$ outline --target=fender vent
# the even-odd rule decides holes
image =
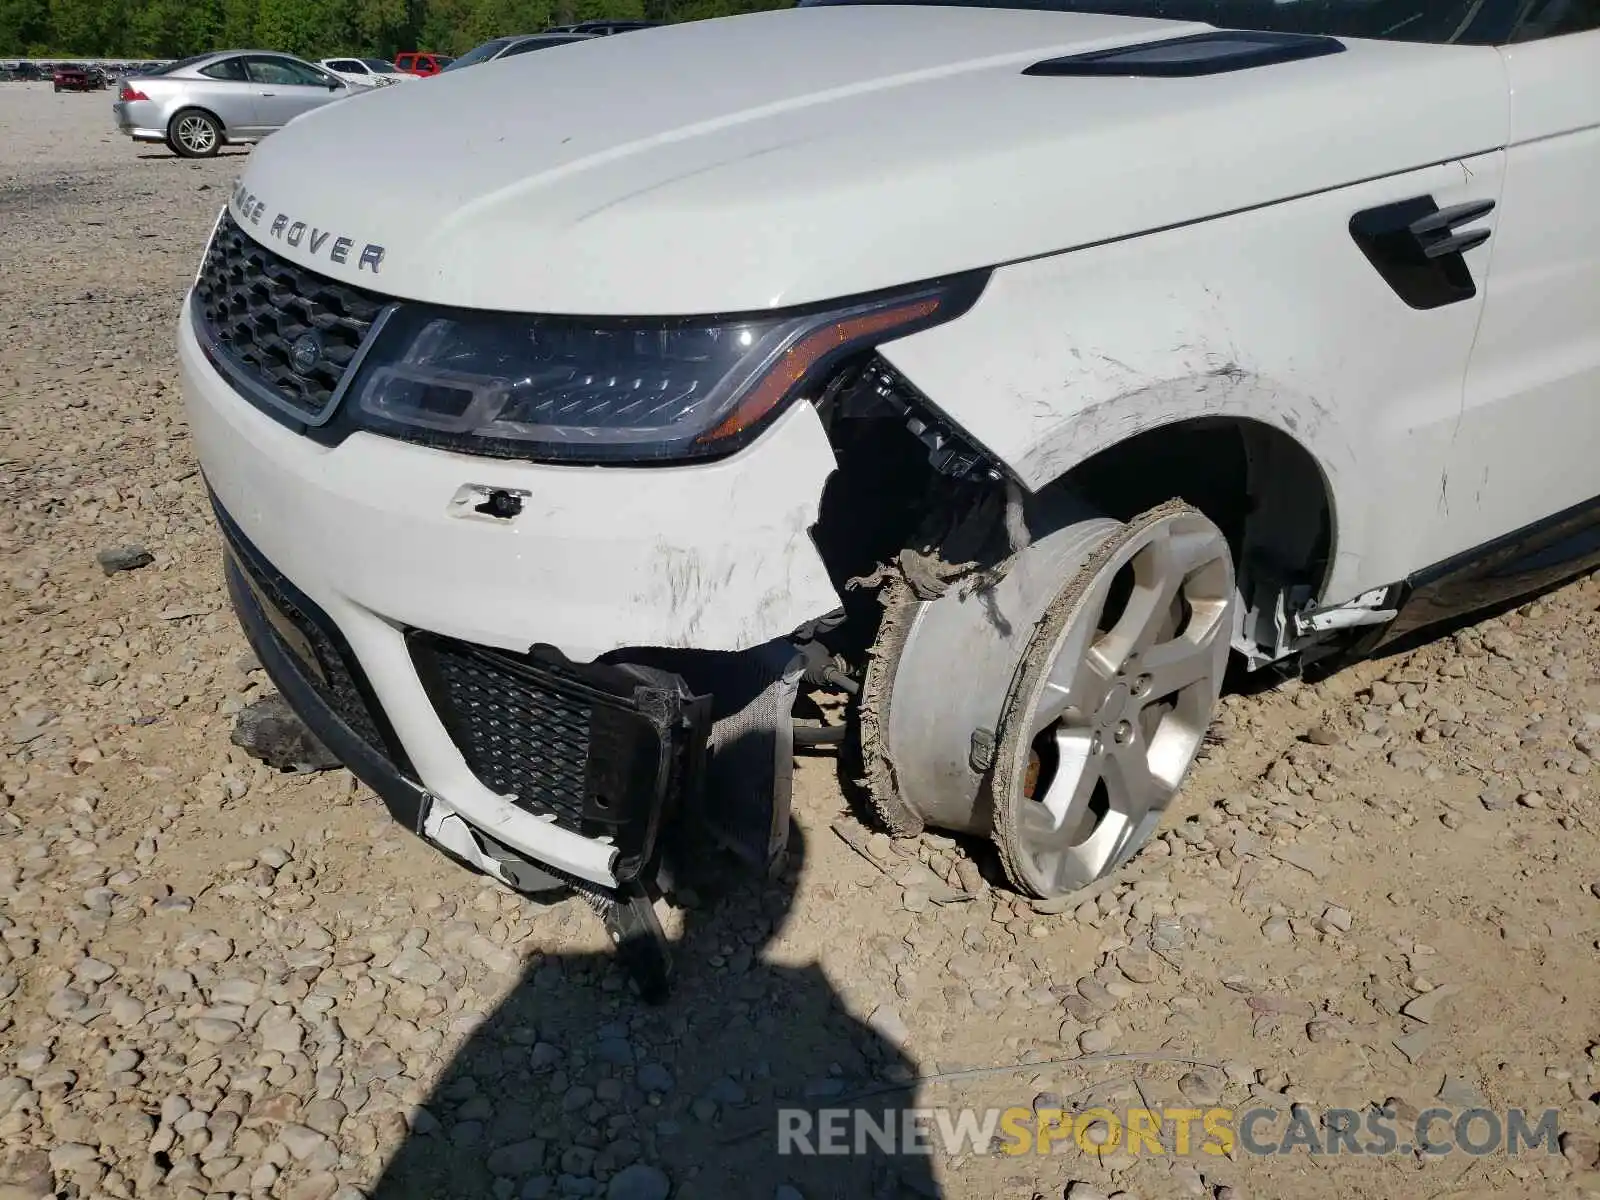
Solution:
[[[1346,46],[1333,37],[1262,31],[1226,30],[1073,55],[1042,61],[1024,69],[1024,75],[1053,76],[1188,77],[1218,74],[1340,53]]]

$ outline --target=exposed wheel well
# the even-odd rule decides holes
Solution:
[[[1291,436],[1259,421],[1230,417],[1204,417],[1159,427],[1122,441],[1074,467],[1060,481],[1109,515],[1125,520],[1175,496],[1197,507],[1223,530],[1233,554],[1244,608],[1244,632],[1265,647],[1274,644],[1273,605],[1279,593],[1286,590],[1305,598],[1320,596],[1331,560],[1336,521],[1326,480],[1315,458]]]
[[[1241,629],[1255,666],[1274,656],[1281,643],[1274,615],[1278,598],[1288,592],[1292,604],[1319,597],[1331,560],[1335,525],[1329,490],[1317,460],[1291,436],[1261,421],[1213,415],[1167,424],[1123,440],[1073,467],[1045,490],[1068,489],[1105,514],[1124,521],[1176,497],[1199,509],[1223,530],[1233,554],[1242,602]],[[879,613],[870,591],[851,584],[907,548],[940,550],[940,528],[948,532],[979,511],[991,514],[983,523],[996,525],[1006,486],[995,469],[986,480],[972,470],[957,478],[930,465],[930,440],[924,418],[938,419],[904,381],[868,373],[866,383],[820,406],[840,466],[828,485],[814,537],[849,613],[845,642],[873,636]],[[886,383],[910,408],[860,400],[864,389],[883,397]]]

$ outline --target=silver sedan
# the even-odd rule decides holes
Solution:
[[[164,143],[179,156],[196,158],[213,156],[223,144],[253,143],[305,112],[357,91],[327,71],[295,56],[268,51],[240,50],[211,53],[181,60],[152,73],[120,79],[113,111],[118,128],[136,141]]]

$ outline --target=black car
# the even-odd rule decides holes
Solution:
[[[447,72],[466,68],[486,62],[587,39],[595,35],[573,32],[547,32],[538,34],[511,35],[493,39],[470,50],[458,58],[446,62],[440,72]]]

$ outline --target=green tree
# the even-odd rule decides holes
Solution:
[[[262,48],[278,49],[302,56],[316,58],[335,53],[348,53],[355,42],[354,4],[349,0],[259,0],[254,31],[255,42]]]
[[[83,53],[95,53],[101,49],[103,32],[103,5],[94,0],[48,0],[48,17],[51,42],[67,47],[79,47]]]
[[[472,0],[428,0],[420,8],[417,25],[412,30],[415,36],[415,45],[402,48],[447,53],[458,53],[475,44],[470,38]]]
[[[208,45],[214,40],[220,25],[220,0],[134,0],[125,28],[126,32],[116,52],[131,52],[146,57],[171,58],[194,52],[194,47]]]
[[[554,9],[549,0],[502,0],[494,6],[501,11],[496,13],[497,20],[486,23],[474,32],[482,35],[481,40],[507,33],[537,32],[554,23]]]
[[[176,55],[185,55],[218,46],[224,22],[223,0],[184,0],[177,20],[175,49],[170,52]]]
[[[44,44],[50,36],[50,17],[48,0],[0,0],[0,54],[21,56]]]
[[[397,51],[416,49],[458,54],[497,35],[539,31],[552,25],[599,19],[685,20],[786,6],[793,0],[0,0],[0,56],[59,55],[174,58],[211,50],[252,47],[286,51],[313,58],[354,53],[392,58]]]
[[[414,19],[413,5],[404,0],[366,0],[354,6],[352,34],[357,48],[390,59],[398,50],[411,48],[407,43],[413,40]]]
[[[217,48],[253,48],[256,44],[255,34],[257,6],[256,0],[222,0],[220,28],[217,39]]]

